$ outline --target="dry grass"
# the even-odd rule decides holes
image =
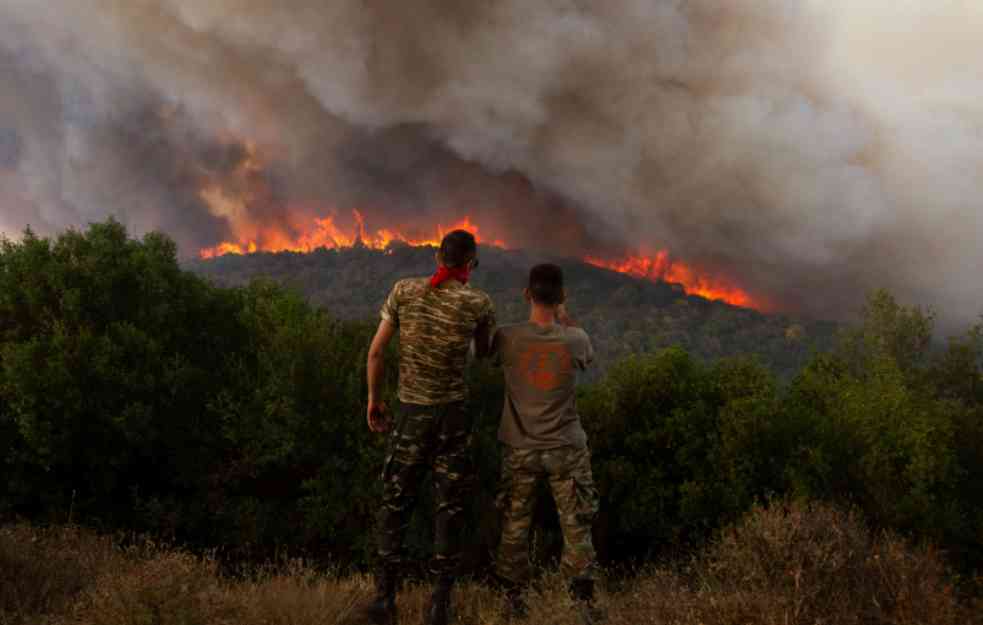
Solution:
[[[69,608],[79,595],[90,587],[95,576],[124,562],[124,557],[111,540],[71,527],[56,528],[44,531],[24,525],[0,527],[0,625],[45,622],[45,615],[57,614]]]
[[[650,623],[720,625],[740,624],[781,625],[862,625],[866,624],[917,625],[983,623],[983,616],[957,598],[939,554],[930,548],[913,548],[894,535],[870,533],[856,515],[823,505],[793,505],[754,510],[737,526],[729,530],[679,575],[661,571],[639,581],[625,608],[636,616],[635,622]]]
[[[855,516],[827,507],[795,505],[755,511],[684,568],[651,570],[616,593],[601,593],[600,601],[612,625],[630,624],[697,625],[958,625],[983,622],[980,611],[955,597],[940,557],[931,549],[911,548],[894,536],[869,533]],[[189,625],[223,624],[264,625],[323,625],[354,622],[353,607],[371,595],[371,579],[359,576],[342,578],[319,574],[297,562],[258,572],[247,582],[221,578],[215,561],[147,543],[123,549],[112,540],[73,528],[38,529],[19,525],[0,529],[0,624]],[[532,608],[528,624],[580,625],[572,604],[556,577],[547,577],[541,591],[529,596]],[[456,594],[459,624],[501,625],[501,596],[483,585],[465,584]],[[428,593],[425,587],[411,586],[399,596],[402,624],[421,623]]]

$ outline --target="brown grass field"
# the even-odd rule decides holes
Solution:
[[[753,511],[739,524],[721,533],[711,545],[687,562],[661,568],[656,567],[600,595],[599,601],[611,624],[720,625],[838,625],[842,624],[947,625],[983,623],[983,603],[955,590],[955,582],[938,553],[929,547],[912,547],[894,535],[869,531],[854,514],[825,506],[787,503]],[[254,570],[244,578],[222,577],[216,560],[143,540],[120,541],[74,527],[37,528],[23,523],[0,527],[0,625],[42,624],[145,625],[327,625],[358,622],[352,618],[353,606],[371,595],[371,579],[364,576],[340,577],[313,570],[299,561]],[[457,622],[466,625],[494,625],[505,622],[501,614],[502,596],[479,583],[464,583],[455,594]],[[576,625],[580,622],[559,578],[546,573],[541,590],[530,593],[531,613],[525,623]],[[411,585],[398,598],[402,625],[421,623],[428,589]]]

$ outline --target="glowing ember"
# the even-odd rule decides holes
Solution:
[[[620,260],[608,260],[590,256],[583,259],[589,264],[653,281],[660,281],[681,284],[688,294],[697,295],[713,300],[720,300],[736,306],[762,309],[763,305],[745,291],[721,279],[701,273],[683,262],[671,258],[667,251],[663,250],[652,256],[633,255]]]

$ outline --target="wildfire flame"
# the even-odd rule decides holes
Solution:
[[[337,225],[334,216],[313,218],[306,228],[295,217],[292,230],[303,233],[292,237],[283,229],[274,226],[256,230],[252,236],[245,236],[238,242],[224,242],[214,247],[202,249],[199,255],[205,260],[228,254],[244,254],[258,252],[311,252],[319,248],[336,249],[348,248],[360,245],[373,249],[384,250],[396,241],[413,246],[438,246],[446,233],[458,229],[471,232],[479,243],[505,248],[505,243],[500,240],[482,240],[480,229],[468,216],[448,226],[439,223],[431,233],[415,236],[396,230],[383,228],[370,231],[366,226],[364,217],[360,211],[354,209],[353,216],[355,227],[347,230]]]
[[[661,281],[680,284],[688,294],[697,295],[713,300],[720,300],[736,306],[760,309],[764,308],[763,303],[758,301],[744,290],[729,283],[725,280],[700,272],[683,262],[672,258],[667,250],[662,250],[651,256],[639,255],[631,255],[619,260],[612,260],[589,256],[583,260],[589,264],[652,281]]]
[[[238,242],[226,242],[200,251],[201,258],[210,259],[227,254],[245,254],[259,252],[311,252],[319,248],[340,249],[361,245],[370,249],[384,250],[396,241],[413,246],[438,246],[446,232],[459,229],[471,232],[480,243],[507,249],[505,242],[500,240],[482,241],[479,227],[468,216],[446,227],[439,223],[429,235],[411,236],[401,231],[387,228],[369,230],[362,212],[353,210],[354,228],[344,229],[337,225],[334,216],[318,217],[305,224],[296,218],[292,219],[292,230],[303,233],[292,237],[282,228],[268,226],[263,228],[238,227],[244,237]],[[681,284],[686,292],[714,300],[721,300],[733,305],[761,309],[762,304],[742,289],[719,278],[699,272],[684,262],[671,258],[668,251],[663,250],[651,255],[631,255],[621,259],[607,259],[594,256],[584,257],[584,262],[599,267],[653,281],[661,281]],[[209,199],[216,204],[219,200],[214,196]]]

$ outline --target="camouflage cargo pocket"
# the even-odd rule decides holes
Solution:
[[[396,413],[394,423],[387,442],[386,454],[381,473],[381,478],[383,482],[387,482],[391,474],[391,470],[397,450],[402,438],[407,418],[405,411],[400,410]]]
[[[587,525],[592,524],[597,514],[599,506],[599,495],[594,482],[592,474],[589,449],[585,448],[576,454],[575,465],[571,475],[574,487],[574,499],[576,503],[576,517],[579,523]]]
[[[500,478],[497,485],[497,489],[495,499],[495,505],[499,514],[503,515],[509,510],[511,503],[511,495],[513,484],[514,473],[510,464],[510,452],[505,449],[502,453]]]

